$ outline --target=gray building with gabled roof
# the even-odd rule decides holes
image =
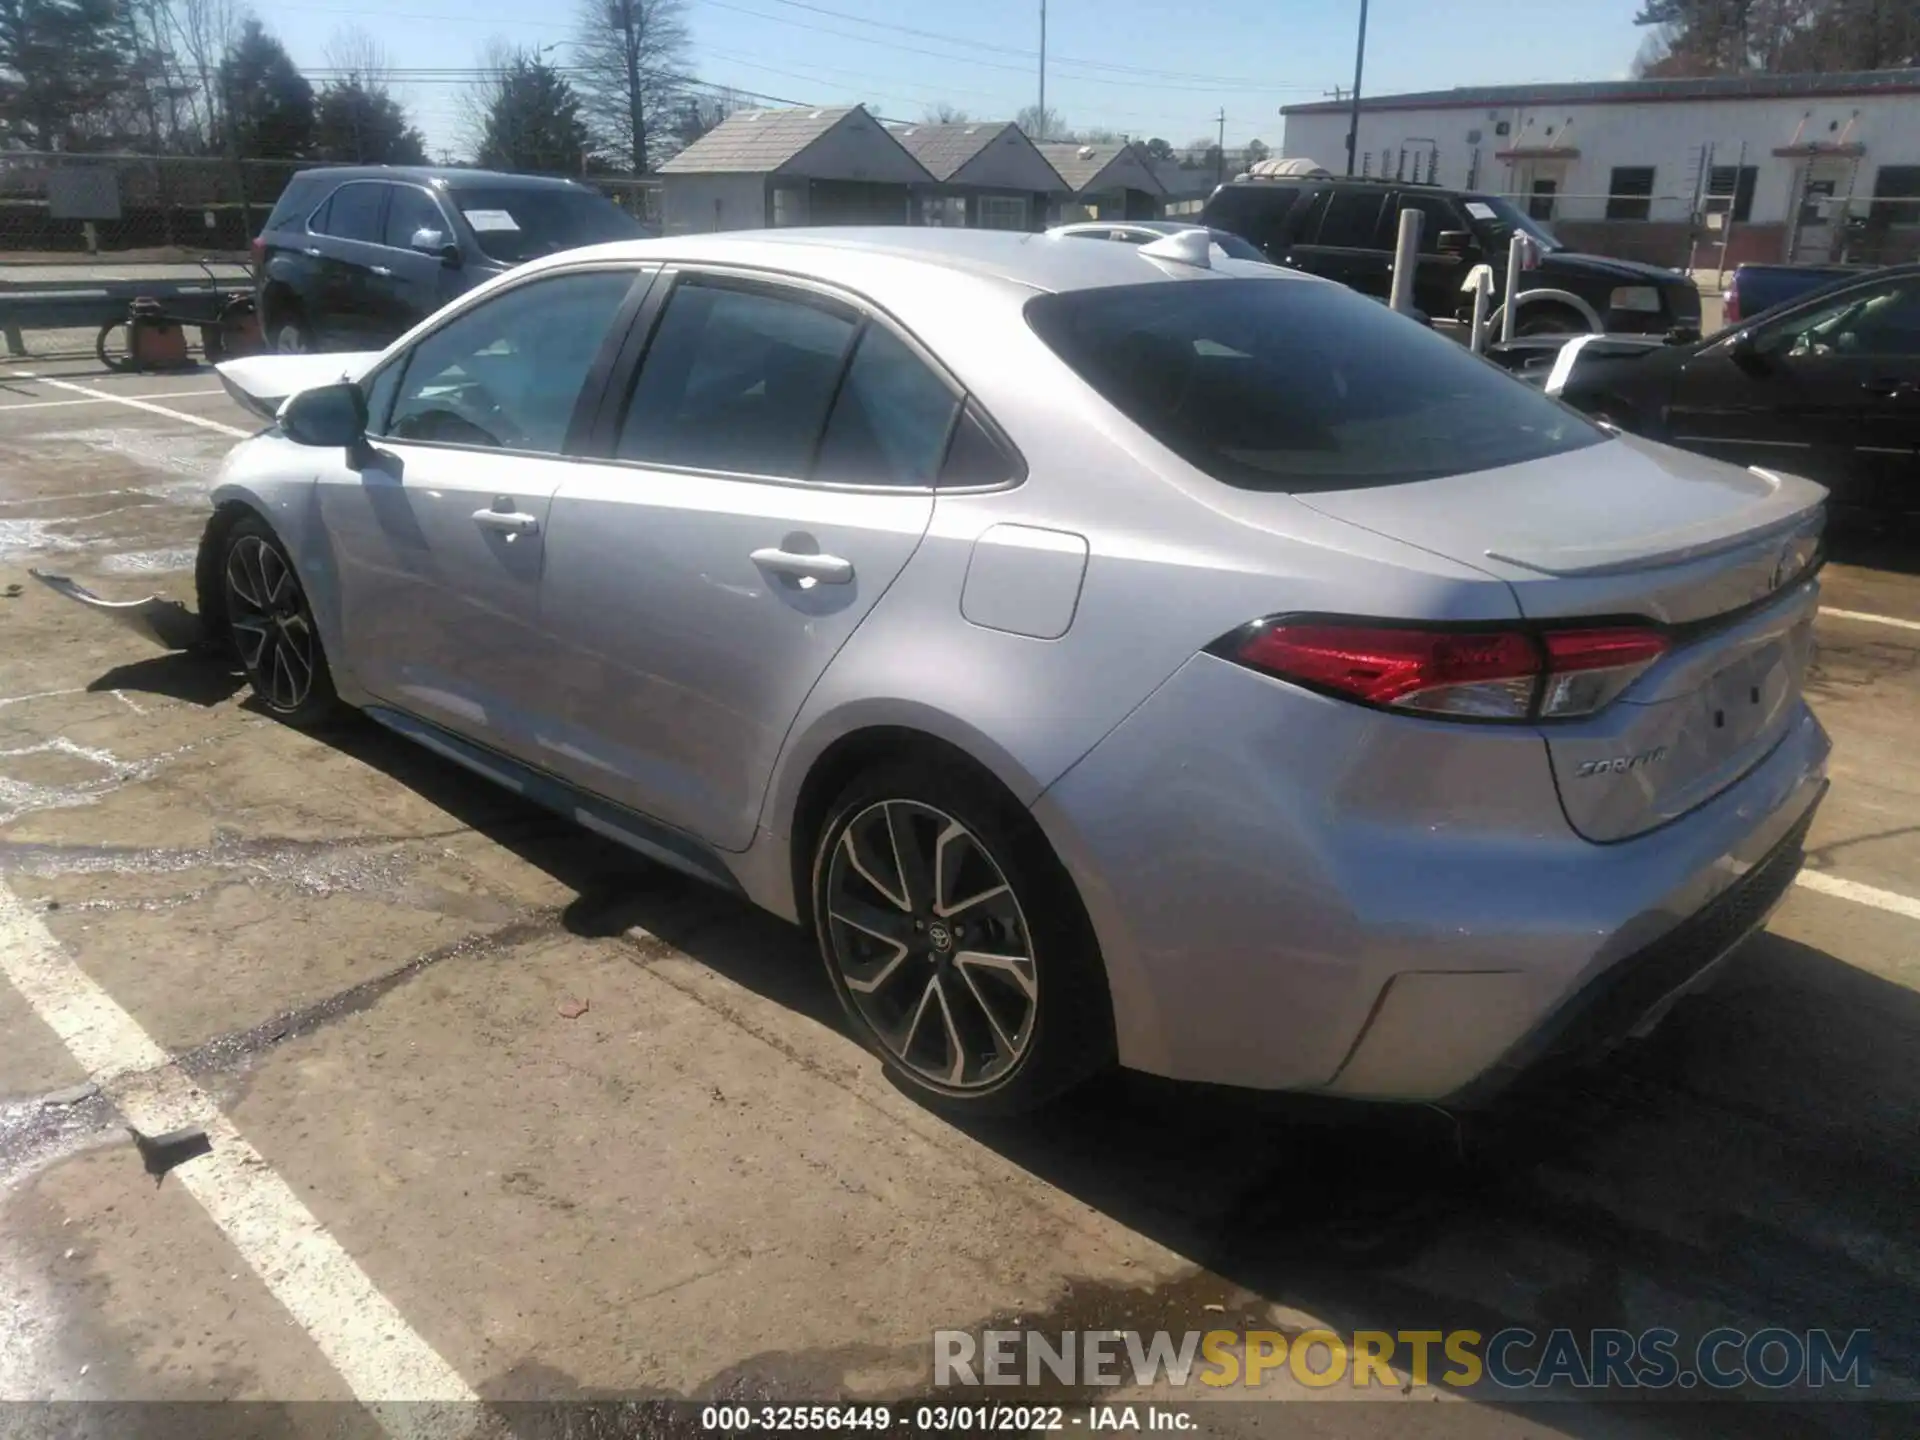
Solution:
[[[917,187],[916,224],[1034,231],[1044,226],[1050,205],[1067,193],[1065,183],[1021,129],[1010,122],[961,122],[936,124],[893,124],[888,127],[893,136],[929,173],[932,183]]]
[[[1045,142],[1036,147],[1058,174],[1070,197],[1057,207],[1057,217],[1064,221],[1087,219],[1158,219],[1167,192],[1142,146],[1131,143],[1107,142],[1099,143]]]
[[[915,190],[934,178],[863,106],[766,109],[737,112],[660,167],[664,228],[668,234],[795,225],[909,224]]]

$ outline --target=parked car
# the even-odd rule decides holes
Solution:
[[[1723,324],[1731,325],[1815,290],[1838,282],[1862,277],[1867,267],[1835,265],[1772,265],[1744,264],[1737,267],[1729,281],[1723,297]]]
[[[1557,389],[1563,399],[1626,430],[1724,460],[1807,476],[1832,489],[1834,507],[1886,517],[1920,512],[1920,264],[1871,271],[1816,291],[1692,345],[1651,348],[1639,354],[1580,354]]]
[[[1174,221],[1127,221],[1093,221],[1069,223],[1051,228],[1047,234],[1066,237],[1102,239],[1135,245],[1148,244],[1188,230],[1204,230],[1212,243],[1228,258],[1270,264],[1265,254],[1242,237],[1228,231]]]
[[[1646,264],[1572,252],[1545,226],[1502,197],[1399,182],[1308,176],[1238,179],[1217,187],[1200,217],[1204,224],[1243,235],[1274,262],[1336,280],[1381,299],[1388,297],[1400,212],[1416,207],[1425,217],[1415,285],[1415,307],[1434,318],[1470,319],[1471,299],[1461,288],[1472,267],[1484,263],[1493,268],[1497,304],[1504,300],[1507,251],[1515,233],[1527,234],[1541,253],[1537,267],[1526,272],[1515,326],[1520,334],[1611,332],[1663,334],[1678,328],[1698,335],[1702,314],[1697,286],[1687,274]],[[1527,299],[1528,292],[1558,292]]]
[[[458,295],[513,267],[560,250],[643,235],[640,224],[595,191],[571,181],[455,168],[348,167],[301,171],[291,179],[252,248],[262,332],[271,348],[285,354],[325,349],[361,350],[386,344]]]
[[[629,846],[811,927],[850,1028],[911,1091],[961,1110],[1019,1109],[1115,1063],[1181,1079],[1402,1100],[1470,1099],[1547,1056],[1587,1051],[1649,1024],[1758,926],[1795,876],[1829,745],[1801,694],[1817,597],[1820,489],[1618,437],[1368,298],[1276,267],[1156,259],[1124,244],[1068,246],[1035,235],[935,229],[735,232],[611,246],[536,261],[469,294],[384,354],[230,361],[222,380],[277,425],[235,447],[219,477],[197,569],[203,622],[234,644],[261,705],[295,724],[320,721],[340,702]]]

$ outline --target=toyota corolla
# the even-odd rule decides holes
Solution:
[[[1170,241],[1136,247],[984,232],[839,230],[680,237],[579,251],[530,264],[459,300],[377,355],[257,358],[223,367],[229,388],[275,422],[226,461],[198,567],[201,622],[235,647],[262,705],[299,725],[347,706],[622,843],[811,928],[851,1030],[918,1095],[965,1110],[1017,1110],[1115,1064],[1182,1079],[1398,1100],[1468,1101],[1536,1063],[1641,1032],[1757,929],[1793,877],[1824,782],[1828,741],[1801,696],[1816,601],[1823,491],[1794,477],[1722,464],[1609,432],[1421,327],[1339,286]]]

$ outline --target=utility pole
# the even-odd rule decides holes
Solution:
[[[1218,137],[1216,149],[1216,185],[1224,184],[1224,132],[1225,112],[1223,106],[1217,115],[1218,131]]]
[[[1040,0],[1039,9],[1040,32],[1039,37],[1038,108],[1037,112],[1038,125],[1042,133],[1034,138],[1043,141],[1047,138],[1044,132],[1048,127],[1045,94],[1046,68],[1046,0]]]
[[[1352,177],[1356,172],[1359,122],[1361,114],[1361,96],[1368,17],[1368,0],[1360,0],[1359,21],[1354,84],[1351,97],[1350,128],[1347,139],[1347,176]]]

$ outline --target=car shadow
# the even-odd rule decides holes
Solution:
[[[115,667],[92,681],[86,688],[90,692],[129,691],[175,699],[201,707],[212,707],[231,699],[246,683],[245,673],[235,665],[190,651],[172,651]]]
[[[1337,1331],[1623,1329],[1668,1325],[1695,1339],[1715,1325],[1873,1331],[1873,1373],[1920,1378],[1920,1270],[1913,1241],[1920,1196],[1920,995],[1808,945],[1768,933],[1751,942],[1712,991],[1683,1002],[1655,1034],[1589,1069],[1533,1078],[1477,1114],[1222,1091],[1123,1073],[1092,1084],[1035,1117],[961,1124],[974,1139],[1100,1213],[1187,1258],[1241,1310],[1262,1300],[1316,1317]],[[737,898],[680,877],[539,809],[369,722],[329,729],[322,737],[515,853],[574,892],[562,920],[573,933],[606,938],[639,928],[719,975],[835,1031],[838,1009],[808,936]],[[1564,1435],[1779,1436],[1917,1434],[1913,1410],[1893,1417],[1868,1404],[1742,1405],[1735,1425],[1725,1404],[1557,1404],[1528,1412]],[[1027,1327],[1212,1329],[1221,1318],[1180,1309],[1192,1280],[1173,1291],[1079,1285],[1060,1309],[1021,1317]]]

